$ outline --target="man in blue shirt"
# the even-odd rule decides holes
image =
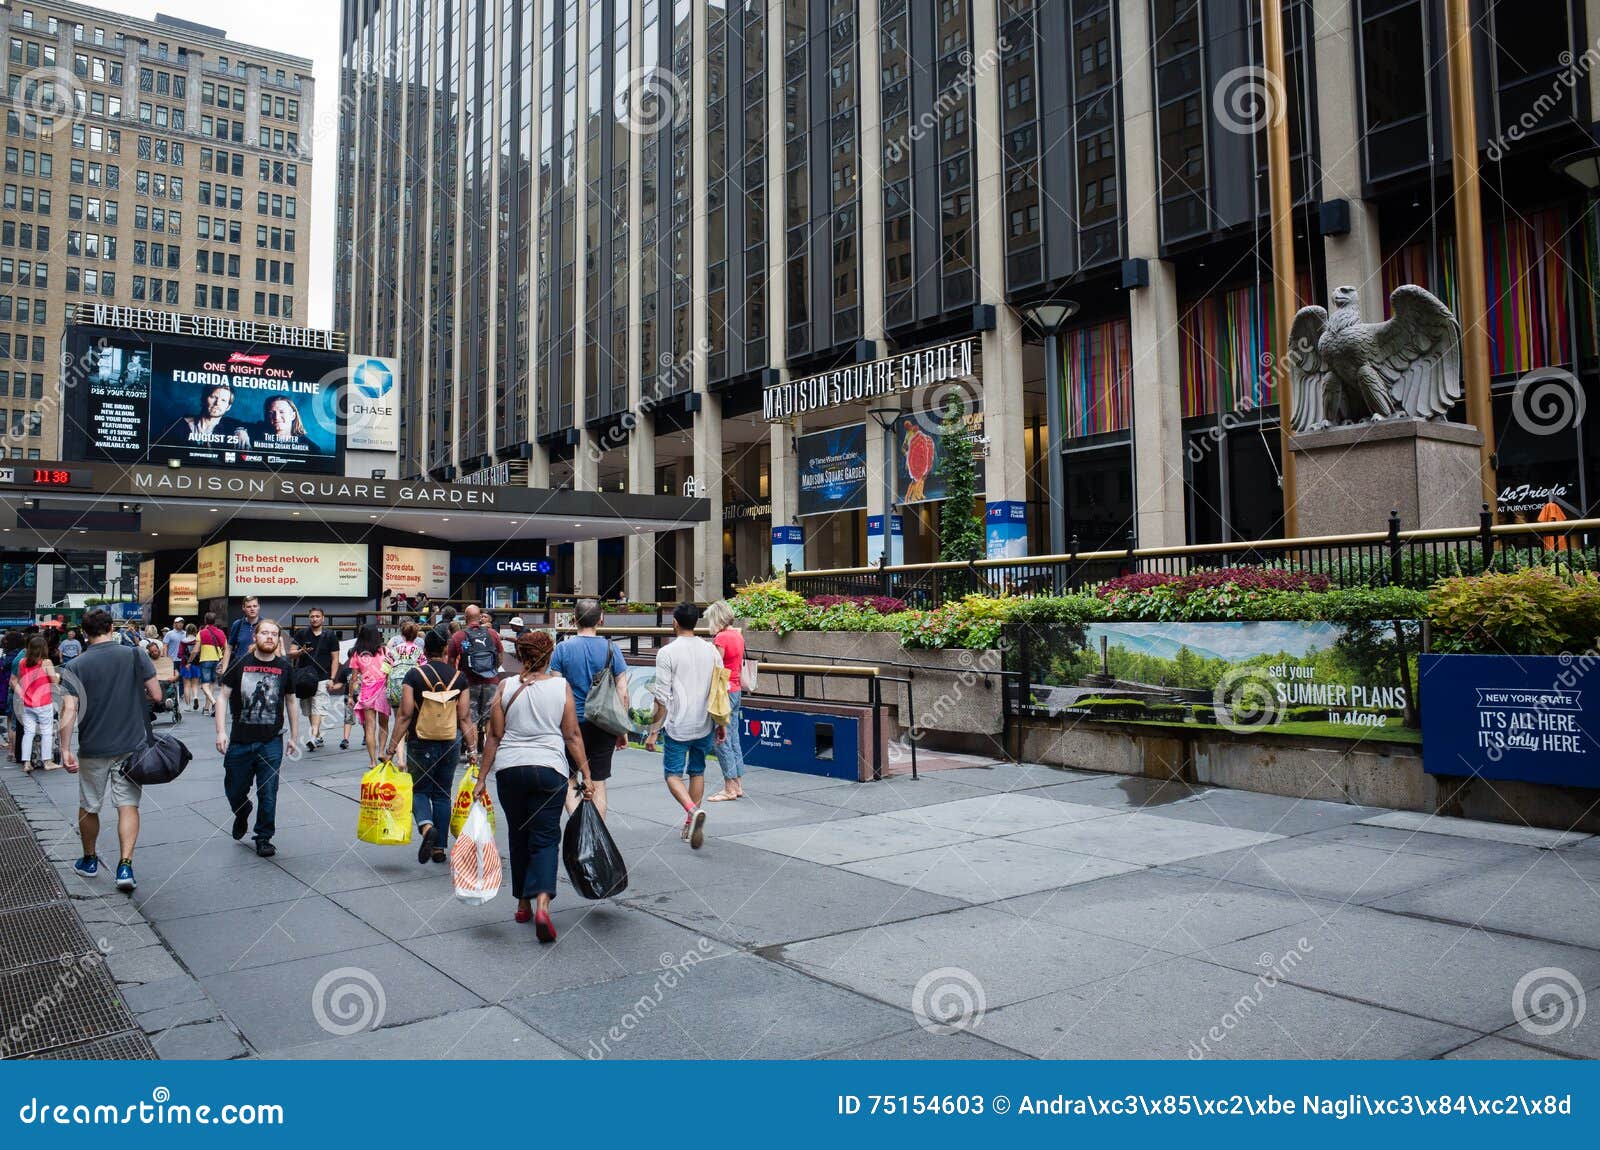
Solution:
[[[626,735],[613,735],[585,719],[585,705],[593,678],[609,665],[615,679],[623,706],[627,707],[627,665],[613,642],[597,636],[596,631],[604,615],[600,603],[593,599],[582,599],[576,603],[575,620],[578,633],[555,646],[549,666],[550,671],[566,679],[571,689],[593,783],[593,798],[598,812],[603,819],[607,811],[606,782],[611,776],[613,753],[627,746]],[[566,805],[570,813],[577,805],[577,791],[571,791]]]

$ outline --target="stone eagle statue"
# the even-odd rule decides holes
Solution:
[[[1401,285],[1390,295],[1392,318],[1379,324],[1360,321],[1357,289],[1346,285],[1334,289],[1332,317],[1320,306],[1303,307],[1295,317],[1288,336],[1293,431],[1301,433],[1369,419],[1402,418],[1432,419],[1445,415],[1462,396],[1459,324],[1450,309],[1433,294],[1415,285]]]

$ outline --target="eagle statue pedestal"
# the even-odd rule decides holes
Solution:
[[[1288,443],[1296,458],[1298,531],[1301,536],[1321,536],[1386,531],[1390,512],[1398,509],[1403,529],[1452,528],[1477,525],[1481,499],[1479,451],[1484,437],[1474,425],[1405,418],[1338,426],[1294,435]]]

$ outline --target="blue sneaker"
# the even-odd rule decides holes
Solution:
[[[130,860],[122,860],[118,865],[116,871],[116,887],[119,891],[130,892],[136,889],[137,884]]]
[[[100,861],[96,855],[86,855],[75,862],[73,868],[76,873],[86,877],[92,877],[97,875],[100,865]]]

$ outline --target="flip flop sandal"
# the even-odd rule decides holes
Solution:
[[[718,794],[708,797],[705,801],[710,802],[732,801],[736,800],[739,796],[727,794],[726,792],[719,792]]]

